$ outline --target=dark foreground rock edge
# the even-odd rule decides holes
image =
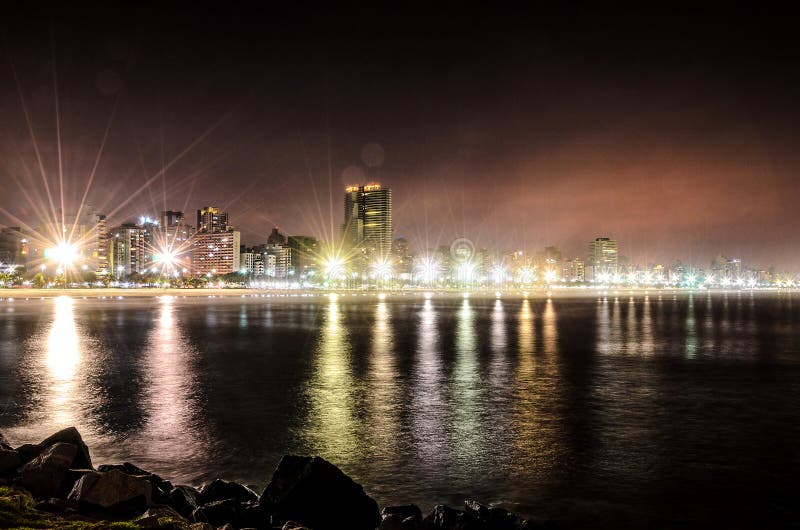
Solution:
[[[132,521],[141,528],[173,528],[199,530],[224,529],[287,529],[418,530],[522,530],[558,527],[554,522],[524,519],[504,509],[484,505],[474,500],[466,500],[462,509],[437,504],[425,517],[416,505],[389,506],[379,510],[378,504],[364,492],[363,488],[334,465],[320,457],[286,455],[279,461],[267,486],[260,495],[243,485],[221,479],[197,487],[176,484],[127,462],[120,464],[93,466],[89,450],[76,428],[70,427],[56,433],[37,444],[26,444],[13,449],[0,433],[0,486],[9,486],[30,496],[36,509],[67,521]]]

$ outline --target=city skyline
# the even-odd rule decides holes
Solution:
[[[290,6],[265,18],[243,10],[164,12],[155,18],[146,6],[114,14],[101,8],[85,14],[55,7],[43,13],[21,7],[8,18],[0,90],[0,193],[3,198],[2,225],[43,222],[39,210],[63,200],[67,211],[89,203],[117,222],[170,208],[188,211],[190,205],[215,204],[234,212],[244,241],[256,241],[270,226],[334,241],[339,233],[340,188],[376,180],[394,189],[395,234],[424,249],[461,237],[501,248],[559,246],[567,255],[583,253],[587,236],[614,235],[634,262],[664,262],[678,256],[689,262],[707,263],[720,253],[783,269],[791,269],[800,257],[789,241],[800,220],[791,205],[796,201],[796,137],[792,118],[798,81],[789,47],[790,29],[785,21],[752,8],[663,13],[655,20],[630,9],[621,14],[589,7],[543,10],[540,21],[470,11],[418,13],[411,7],[388,20],[378,11],[304,16]],[[371,43],[369,51],[339,31],[355,22]],[[76,30],[81,17],[103,29],[92,35]],[[220,15],[225,35],[208,37]],[[307,41],[292,30],[298,25],[318,38]],[[271,22],[274,32],[264,37],[261,22]],[[278,42],[286,53],[279,58],[270,50]],[[217,45],[235,32],[242,40]]]

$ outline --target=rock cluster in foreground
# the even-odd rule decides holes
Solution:
[[[51,514],[64,523],[86,521],[131,521],[140,528],[172,528],[197,530],[226,529],[299,529],[406,530],[416,529],[489,530],[517,530],[551,527],[551,523],[542,524],[523,519],[503,509],[492,508],[468,499],[461,510],[438,504],[425,518],[416,505],[386,507],[379,511],[377,503],[364,492],[363,488],[332,464],[319,457],[283,456],[264,491],[259,495],[244,485],[219,479],[198,488],[186,485],[177,485],[128,463],[93,466],[88,448],[75,428],[67,428],[36,444],[26,444],[13,449],[0,435],[0,486],[8,486],[28,493],[37,511]]]

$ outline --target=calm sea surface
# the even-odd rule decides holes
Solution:
[[[282,453],[319,454],[340,466],[382,504],[415,502],[427,508],[438,502],[458,504],[467,496],[503,505],[522,514],[552,517],[569,528],[717,526],[721,522],[743,528],[796,519],[800,468],[800,295],[735,293],[709,295],[626,294],[545,300],[405,297],[381,301],[373,296],[284,300],[256,298],[0,301],[0,431],[15,444],[39,440],[62,426],[78,426],[98,463],[128,460],[178,482],[197,484],[219,476],[263,488]]]

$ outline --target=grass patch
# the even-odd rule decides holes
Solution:
[[[34,508],[35,503],[33,499],[26,494],[12,488],[0,486],[0,528],[20,530],[49,529],[80,530],[140,530],[141,526],[134,521],[88,521],[64,518],[57,515],[39,511]],[[166,518],[163,522],[159,519],[159,528],[164,530],[171,529],[176,526],[171,519]]]

